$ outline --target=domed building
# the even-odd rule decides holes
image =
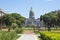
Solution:
[[[35,19],[34,14],[34,10],[33,12],[32,6],[29,13],[29,18],[26,18],[25,25],[26,26],[30,26],[34,25],[35,26],[39,26],[40,24],[40,18]]]
[[[30,18],[26,19],[25,26],[29,26],[34,25],[35,17],[34,18],[34,13],[32,9],[32,6],[29,13],[29,17]]]
[[[33,18],[34,17],[34,13],[32,7],[31,7],[29,15],[29,18]]]

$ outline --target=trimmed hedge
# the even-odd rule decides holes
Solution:
[[[16,40],[18,37],[16,33],[17,32],[6,32],[0,31],[0,40]]]
[[[40,33],[42,40],[60,40],[60,32],[40,32]]]

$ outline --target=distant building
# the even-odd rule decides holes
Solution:
[[[5,13],[1,8],[0,10],[0,27],[4,25],[4,23],[2,21],[2,17]]]
[[[0,11],[0,17],[4,15],[5,13],[1,8]]]
[[[34,13],[31,7],[29,14],[29,18],[26,19],[25,24],[27,26],[29,26],[33,25],[35,20]]]
[[[29,18],[33,18],[34,17],[34,13],[32,7],[31,7],[29,15]]]
[[[33,9],[31,7],[29,14],[29,18],[26,18],[25,25],[26,26],[30,26],[34,25],[35,26],[40,25],[40,19],[38,18],[39,19],[35,19]]]

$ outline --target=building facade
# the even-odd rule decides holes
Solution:
[[[0,28],[3,27],[4,23],[2,21],[2,17],[5,13],[1,8],[0,10]]]
[[[29,14],[29,18],[26,18],[25,25],[26,26],[33,26],[31,25],[37,26],[38,25],[39,27],[40,23],[40,19],[39,18],[35,19],[33,9],[31,7]]]

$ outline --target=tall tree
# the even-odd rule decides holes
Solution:
[[[17,24],[19,27],[23,24],[25,23],[25,17],[24,17],[17,13],[11,13],[11,16],[15,19]]]
[[[43,19],[45,23],[46,26],[47,24],[48,28],[49,30],[51,26],[52,28],[52,24],[55,25],[56,25],[57,14],[53,13],[54,12],[50,12],[48,13],[44,15],[43,14]]]
[[[10,14],[5,14],[4,16],[3,14],[3,19],[2,17],[3,21],[8,28],[8,31],[10,31],[10,28],[14,19],[13,16],[12,18]]]
[[[58,25],[60,28],[60,10],[58,10],[58,15],[57,13],[58,17]]]

